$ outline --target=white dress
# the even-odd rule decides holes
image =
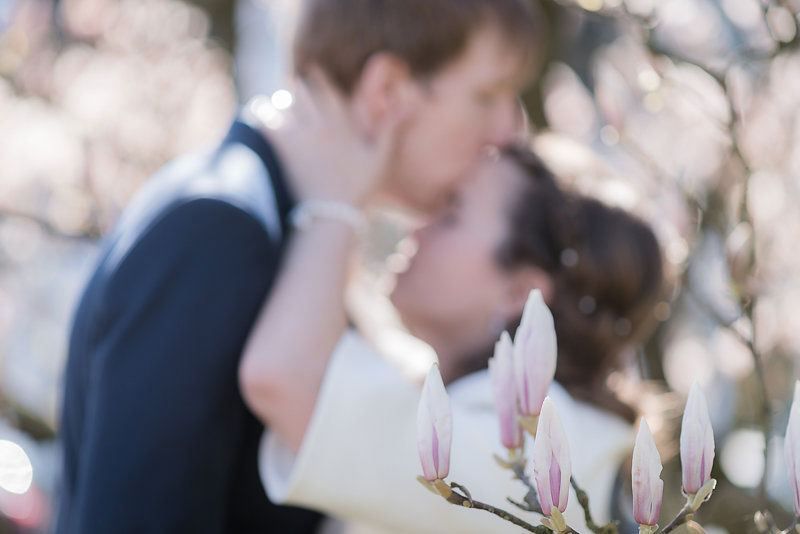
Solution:
[[[329,364],[311,421],[298,454],[294,455],[276,436],[267,432],[262,440],[259,462],[261,477],[271,501],[315,509],[351,523],[342,531],[374,534],[475,533],[520,533],[520,529],[484,511],[464,509],[447,502],[423,488],[415,478],[421,473],[416,444],[416,417],[420,388],[378,356],[360,335],[350,332],[343,336]],[[536,525],[540,521],[538,515],[520,510],[506,501],[507,495],[521,502],[526,491],[523,485],[493,461],[492,454],[504,455],[494,410],[488,371],[478,371],[449,385],[453,414],[453,440],[449,480],[467,486],[475,499],[500,507]],[[607,522],[613,483],[619,466],[633,444],[633,428],[619,418],[571,398],[562,387],[554,384],[550,392],[569,439],[574,478],[590,497],[594,522]],[[566,515],[567,523],[580,532],[586,532],[582,510],[572,489]]]

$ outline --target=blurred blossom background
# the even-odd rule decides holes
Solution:
[[[546,20],[539,82],[523,97],[538,135],[535,146],[569,185],[633,211],[651,223],[660,238],[671,276],[671,292],[656,309],[657,332],[630,361],[630,369],[611,379],[623,394],[629,384],[644,380],[652,392],[645,408],[666,460],[664,519],[681,507],[676,431],[685,396],[696,378],[707,395],[716,437],[718,491],[698,517],[713,533],[755,532],[753,512],[767,508],[781,527],[789,526],[791,499],[781,446],[800,352],[800,72],[799,0],[536,0]],[[238,106],[257,94],[285,98],[287,54],[300,0],[0,0],[0,532],[46,532],[52,518],[59,461],[55,440],[61,375],[72,308],[94,259],[100,237],[109,230],[133,194],[155,169],[179,154],[208,147],[221,138]],[[374,258],[390,252],[397,233],[380,224],[368,250]],[[400,342],[388,334],[385,343]]]

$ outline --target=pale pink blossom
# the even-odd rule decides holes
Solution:
[[[787,427],[784,446],[785,457],[789,480],[792,488],[795,516],[800,518],[800,381],[796,381],[794,391],[794,396],[790,411],[789,419]]]
[[[531,292],[524,309],[520,325],[515,334],[513,352],[518,397],[521,414],[525,416],[538,416],[542,408],[542,404],[554,377],[556,368],[557,352],[556,337],[552,314],[544,302],[541,292],[537,289]]]
[[[424,478],[430,481],[446,478],[449,472],[450,452],[452,437],[452,415],[450,401],[446,391],[437,365],[433,365],[426,378],[423,388],[418,408],[417,423],[417,444]]]
[[[633,509],[635,521],[641,525],[656,525],[660,515],[663,493],[663,482],[660,478],[662,467],[661,460],[649,427],[643,418],[639,428],[633,452],[632,470]]]
[[[553,403],[547,396],[544,400],[538,422],[537,431],[533,448],[533,476],[540,504],[545,515],[549,516],[553,507],[564,513],[568,502],[571,472],[571,463],[567,438]]]
[[[495,406],[500,424],[500,431],[501,443],[508,449],[517,449],[523,446],[523,432],[518,420],[518,408],[514,374],[513,357],[513,347],[511,339],[507,332],[503,332],[500,339],[495,345],[494,356],[489,359],[488,366],[493,388]]]
[[[680,454],[682,467],[683,487],[684,492],[688,494],[696,494],[705,483],[709,481],[714,458],[714,437],[704,394],[697,383],[694,383],[688,397],[683,417],[680,440]]]

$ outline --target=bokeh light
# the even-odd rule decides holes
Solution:
[[[30,460],[24,450],[20,446],[13,442],[0,439],[0,489],[16,494],[23,494],[28,491],[31,485],[33,477],[33,469]]]
[[[285,110],[289,108],[292,104],[294,100],[292,94],[287,90],[282,89],[277,91],[272,95],[271,100],[273,106],[278,110]]]

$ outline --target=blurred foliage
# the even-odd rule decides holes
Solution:
[[[230,19],[212,24],[204,10],[183,2],[164,0],[21,0],[0,0],[0,313],[0,438],[13,440],[24,447],[34,467],[34,486],[20,499],[0,489],[0,532],[37,532],[46,530],[58,464],[56,450],[47,443],[53,438],[70,315],[84,276],[93,262],[97,240],[113,224],[133,193],[150,174],[176,155],[209,146],[221,137],[235,109],[236,99],[226,39],[230,39]],[[212,39],[209,32],[221,26],[228,28]],[[2,517],[14,518],[13,525],[3,522]]]
[[[791,244],[800,234],[800,217],[796,205],[800,184],[800,143],[796,142],[800,123],[800,64],[797,2],[778,0],[675,0],[660,2],[645,0],[542,0],[550,30],[541,79],[526,101],[536,123],[548,132],[536,144],[546,157],[575,187],[637,212],[653,224],[661,239],[674,279],[673,295],[656,310],[661,326],[640,357],[635,376],[658,381],[681,396],[697,378],[710,397],[718,446],[715,475],[721,482],[718,499],[700,515],[704,522],[724,527],[730,532],[754,531],[753,511],[768,506],[779,524],[789,524],[786,509],[767,500],[778,499],[788,510],[788,483],[784,472],[781,442],[800,345],[796,315],[791,312],[800,304],[800,286],[796,277],[800,256]],[[665,430],[676,438],[666,402],[656,408],[664,415]],[[664,510],[666,518],[680,506],[678,499]],[[769,462],[768,477],[761,477],[764,462]],[[666,491],[680,485],[673,479]]]

